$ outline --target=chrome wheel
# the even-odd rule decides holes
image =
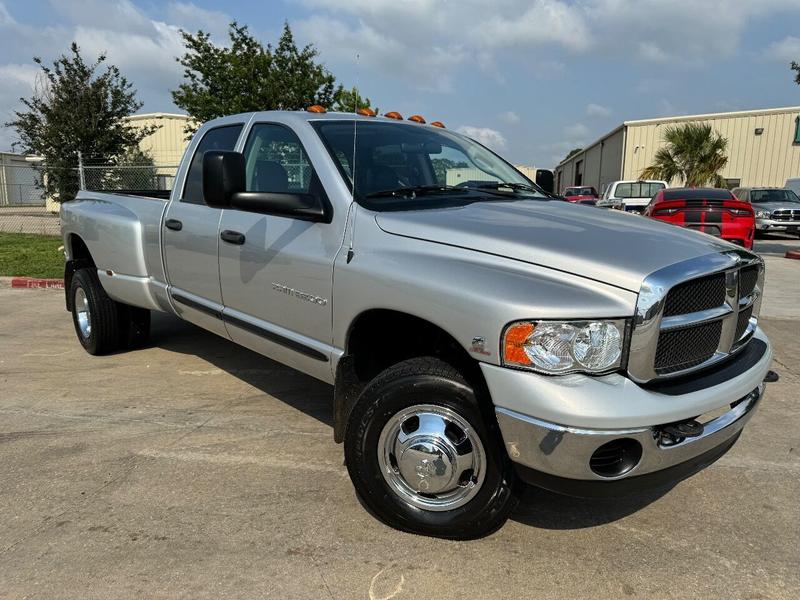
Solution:
[[[76,290],[74,299],[73,308],[76,314],[77,321],[80,334],[83,339],[88,339],[91,334],[91,314],[88,299],[82,287],[78,287]]]
[[[477,494],[484,480],[486,467],[486,456],[481,440],[469,422],[457,413],[445,407],[433,405],[415,405],[399,412],[389,419],[382,431],[378,443],[378,461],[385,480],[400,497],[416,507],[433,511],[451,510],[465,504]]]

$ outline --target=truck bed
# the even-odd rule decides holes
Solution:
[[[154,291],[166,288],[166,279],[161,254],[161,224],[168,202],[161,191],[148,190],[136,195],[119,192],[103,192],[81,191],[74,200],[62,204],[60,212],[65,245],[70,256],[74,255],[74,248],[81,243],[85,244],[94,260],[103,285],[112,298],[128,304],[162,310],[166,308],[154,295]]]

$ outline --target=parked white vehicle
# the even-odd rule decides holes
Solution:
[[[612,182],[605,188],[602,198],[596,203],[598,207],[618,209],[641,214],[657,192],[668,187],[667,182],[658,180],[622,180]]]

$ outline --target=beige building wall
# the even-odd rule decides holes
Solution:
[[[139,127],[158,126],[157,130],[140,142],[140,148],[144,151],[150,153],[156,165],[173,166],[178,166],[189,140],[185,132],[185,128],[190,118],[186,115],[166,113],[150,113],[148,114],[134,115],[126,119],[131,125]]]
[[[643,169],[651,163],[657,150],[664,145],[663,138],[664,128],[689,122],[708,123],[728,141],[728,163],[721,176],[730,181],[730,186],[783,186],[789,177],[800,177],[800,144],[796,140],[800,107],[782,108],[629,121],[587,147],[584,151],[559,164],[555,170],[559,192],[575,183],[575,175],[579,161],[583,175],[582,184],[595,186],[600,192],[609,182],[620,179],[638,179]],[[675,180],[670,185],[683,185],[682,181]],[[756,135],[757,128],[763,131]]]
[[[623,179],[637,179],[642,170],[651,163],[658,148],[663,146],[663,132],[666,127],[691,122],[710,124],[716,131],[728,140],[728,164],[722,172],[723,177],[730,180],[740,179],[740,186],[771,186],[782,187],[788,178],[800,176],[800,144],[795,143],[797,119],[800,114],[800,107],[783,108],[635,121],[625,122],[627,129]],[[679,185],[684,182],[675,180],[672,184]],[[755,134],[757,129],[763,129],[760,135]]]

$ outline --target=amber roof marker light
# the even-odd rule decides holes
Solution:
[[[320,113],[325,113],[327,112],[325,108],[323,106],[319,105],[312,105],[306,108],[307,112],[322,114]]]
[[[398,120],[403,120],[403,119],[402,115],[398,112],[394,111],[389,111],[391,112],[388,112],[383,115],[384,117],[393,119]]]
[[[445,128],[445,125],[440,121],[434,121],[429,124],[432,126],[433,126],[441,128]]]
[[[357,112],[357,114],[362,115],[360,116],[374,117],[376,116],[376,112],[370,108],[359,108]]]
[[[416,123],[425,124],[426,122],[424,118],[420,115],[412,115],[412,116],[408,118],[408,120]]]

